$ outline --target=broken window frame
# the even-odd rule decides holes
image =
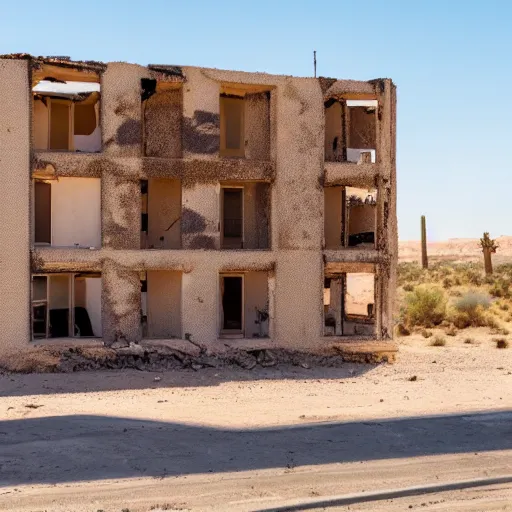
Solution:
[[[340,133],[335,136],[338,140],[336,151],[333,147],[334,154],[334,158],[324,158],[328,162],[336,162],[356,164],[367,164],[372,163],[372,150],[376,156],[377,147],[378,119],[379,104],[377,98],[357,99],[333,96],[324,100],[324,120],[326,116],[327,109],[331,107],[333,103],[339,103],[341,110],[341,128]],[[367,149],[363,148],[355,148],[351,147],[351,131],[350,127],[351,113],[351,109],[361,107],[374,110],[375,121],[374,148]],[[357,162],[348,159],[348,149],[356,150],[360,150],[359,158]],[[356,101],[369,104],[367,105],[350,105],[349,103]],[[324,145],[324,156],[328,147]],[[325,144],[334,143],[325,140]]]
[[[230,190],[234,189],[241,190],[241,247],[238,249],[243,249],[245,244],[245,185],[234,185],[222,184],[220,192],[220,246],[222,250],[236,250],[236,248],[228,247],[224,247],[224,242],[225,238],[224,231],[224,195],[226,190]],[[232,236],[227,238],[233,238]]]
[[[65,338],[75,338],[98,339],[102,336],[80,336],[75,334],[75,303],[76,299],[75,294],[75,281],[77,277],[84,274],[73,272],[60,272],[58,273],[35,273],[31,275],[31,287],[30,291],[31,299],[31,337],[32,341],[40,339],[62,339],[63,337],[50,338],[50,308],[51,286],[51,276],[66,276],[68,279],[68,334]],[[46,306],[46,317],[45,336],[34,335],[34,320],[35,322],[34,308],[39,306]],[[33,285],[34,277],[42,277],[46,278],[46,299],[34,299],[34,290]],[[93,278],[101,278],[101,273],[91,273],[86,276]]]
[[[330,280],[329,289],[331,289],[332,281],[339,279],[341,282],[339,311],[335,312],[335,320],[334,333],[330,334],[326,334],[326,315],[324,299],[324,293],[322,294],[323,310],[323,323],[322,328],[324,337],[341,337],[345,338],[356,337],[366,337],[375,338],[377,330],[377,316],[379,313],[377,310],[378,297],[377,296],[377,274],[375,270],[372,272],[368,271],[362,272],[357,272],[352,270],[342,272],[330,273],[327,277],[324,270],[324,291],[325,289],[325,281]],[[364,274],[373,275],[373,302],[372,315],[362,318],[360,323],[366,325],[373,325],[373,334],[368,334],[345,333],[348,322],[357,323],[354,319],[355,314],[348,314],[346,306],[347,302],[347,274]],[[329,305],[332,304],[332,293],[330,293]]]
[[[358,245],[352,246],[349,245],[350,239],[350,199],[347,195],[347,188],[356,188],[358,187],[343,186],[342,191],[342,218],[341,235],[342,247],[348,249],[373,249],[377,248],[377,228],[378,218],[377,199],[378,189],[371,189],[375,191],[372,193],[368,190],[368,196],[373,196],[374,203],[371,203],[374,208],[374,221],[373,225],[374,227],[373,231],[374,235],[373,247],[359,247]],[[359,189],[363,191],[367,189]],[[363,202],[362,205],[367,204]]]
[[[219,97],[220,113],[220,146],[219,153],[221,157],[236,158],[245,158],[245,99],[243,94],[239,96],[238,95],[221,93]],[[239,101],[241,105],[240,112],[240,148],[227,148],[227,128],[226,105],[226,101]]]
[[[245,338],[245,302],[246,298],[245,283],[245,273],[228,273],[224,272],[219,274],[218,300],[219,308],[219,330],[218,328],[219,338]],[[223,295],[224,285],[223,281],[225,277],[230,278],[234,277],[241,278],[241,292],[242,297],[241,308],[241,329],[225,329],[224,326]]]

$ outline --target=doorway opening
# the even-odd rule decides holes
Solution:
[[[243,214],[244,204],[243,194],[244,190],[242,186],[238,188],[222,188],[222,248],[233,249],[239,249],[243,248],[244,236],[244,232],[243,228],[244,218]]]
[[[244,329],[244,275],[220,275],[220,286],[222,306],[221,313],[221,334],[227,335],[231,334],[238,335],[243,335]]]

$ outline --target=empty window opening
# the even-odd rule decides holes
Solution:
[[[183,107],[183,92],[180,84],[167,82],[159,82],[153,79],[141,79],[141,92],[143,119],[143,144],[145,156],[167,158],[182,158],[182,129]]]
[[[378,100],[349,100],[330,98],[324,103],[325,121],[325,161],[364,163],[376,163],[376,129]]]
[[[326,249],[338,249],[344,247],[374,248],[376,243],[376,235],[377,209],[376,205],[377,195],[376,189],[363,189],[352,187],[325,187],[324,192],[324,236]]]
[[[180,180],[166,179],[150,179],[141,181],[141,249],[181,249],[181,185]]]
[[[222,247],[232,249],[243,248],[243,205],[243,188],[222,188]]]
[[[270,200],[270,184],[259,182],[246,182],[242,184],[233,182],[223,184],[221,190],[221,248],[226,249],[269,249]]]
[[[174,271],[158,270],[160,271],[147,271],[141,278],[141,314],[142,332],[143,338],[164,339],[181,338],[181,302],[182,272]]]
[[[220,335],[252,338],[264,338],[269,336],[269,302],[268,271],[249,271],[242,274],[226,274],[220,276]]]
[[[101,180],[97,178],[60,178],[55,180],[42,181],[34,180],[34,243],[39,244],[50,244],[54,246],[65,247],[101,248]]]
[[[100,83],[52,80],[45,79],[36,84],[33,89],[33,136],[35,149],[40,150],[91,152],[101,152],[100,107]]]
[[[373,273],[341,273],[330,275],[324,279],[324,335],[329,336],[371,336],[375,334],[375,277]]]
[[[270,160],[270,92],[267,88],[260,86],[249,86],[239,85],[238,87],[222,86],[220,98],[220,156],[234,157],[258,160]]]
[[[52,274],[50,275],[40,275],[32,277],[32,315],[33,323],[32,334],[34,338],[102,337],[101,310],[101,277],[97,274]]]

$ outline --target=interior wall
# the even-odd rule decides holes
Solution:
[[[148,337],[153,338],[169,338],[174,337],[181,338],[181,301],[182,273],[177,271],[158,270],[160,271],[147,271],[147,304],[148,326]]]
[[[325,160],[330,161],[336,161],[336,155],[341,152],[342,134],[342,121],[341,117],[342,113],[341,104],[338,102],[334,102],[329,108],[325,108]],[[334,150],[334,141],[337,136],[337,151]]]
[[[376,114],[375,110],[368,111],[368,107],[349,107],[348,110],[349,119],[348,142],[348,147],[360,149],[376,149]]]
[[[51,244],[51,186],[49,183],[34,181],[34,239],[35,243],[44,243]]]
[[[162,91],[158,91],[147,99],[143,105],[144,116],[145,144],[145,152],[146,156],[169,158],[181,158],[182,154],[182,121],[183,103],[182,88],[177,89],[171,89]]]
[[[265,249],[269,247],[270,202],[270,194],[269,185],[265,183],[252,182],[254,183],[244,183],[244,249]]]
[[[245,157],[245,130],[244,126],[245,116],[245,102],[244,98],[226,97],[220,96],[220,127],[221,131],[220,138],[220,156]]]
[[[376,205],[362,204],[364,205],[356,205],[350,206],[349,221],[349,235],[367,232],[375,232],[376,224]]]
[[[44,150],[48,149],[48,107],[40,100],[33,99],[33,137],[34,149],[39,150]]]
[[[52,245],[73,247],[76,242],[85,247],[101,248],[101,180],[97,178],[60,178],[52,183],[52,214]]]
[[[69,308],[69,288],[70,278],[69,274],[65,274],[59,275],[57,274],[49,276],[49,309],[65,309]]]
[[[161,248],[160,236],[164,236],[164,249],[181,249],[181,184],[179,180],[163,179],[148,179],[148,247]],[[175,224],[167,231],[166,231],[173,222]]]
[[[244,317],[245,315],[245,338],[251,338],[259,335],[260,326],[256,323],[257,317],[256,309],[269,311],[268,296],[268,272],[264,271],[252,271],[245,273],[244,278],[245,294]],[[268,319],[262,326],[263,335],[268,336],[269,330]]]
[[[339,249],[342,245],[341,240],[342,206],[342,191],[343,187],[324,187],[324,227],[325,249]]]
[[[101,138],[100,115],[99,109],[100,107],[100,101],[97,101],[93,106],[93,112],[91,113],[89,105],[83,106],[85,116],[81,115],[80,108],[81,110],[80,103],[75,103],[75,113],[74,117],[75,121],[75,126],[73,138],[75,151],[86,152],[101,152]],[[95,123],[92,131],[89,131],[93,122]],[[94,113],[94,119],[92,116]]]
[[[102,337],[102,322],[101,311],[102,305],[101,301],[102,287],[102,279],[98,277],[85,278],[84,280],[86,284],[85,289],[86,292],[85,297],[85,306],[88,312],[92,327],[94,336],[98,337]]]
[[[244,99],[245,113],[245,158],[255,160],[270,160],[270,92],[263,92],[262,93],[246,94]]]

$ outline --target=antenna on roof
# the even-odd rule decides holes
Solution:
[[[316,72],[317,67],[316,54],[316,50],[313,51],[314,57],[314,75],[315,79],[317,75],[317,70]]]

